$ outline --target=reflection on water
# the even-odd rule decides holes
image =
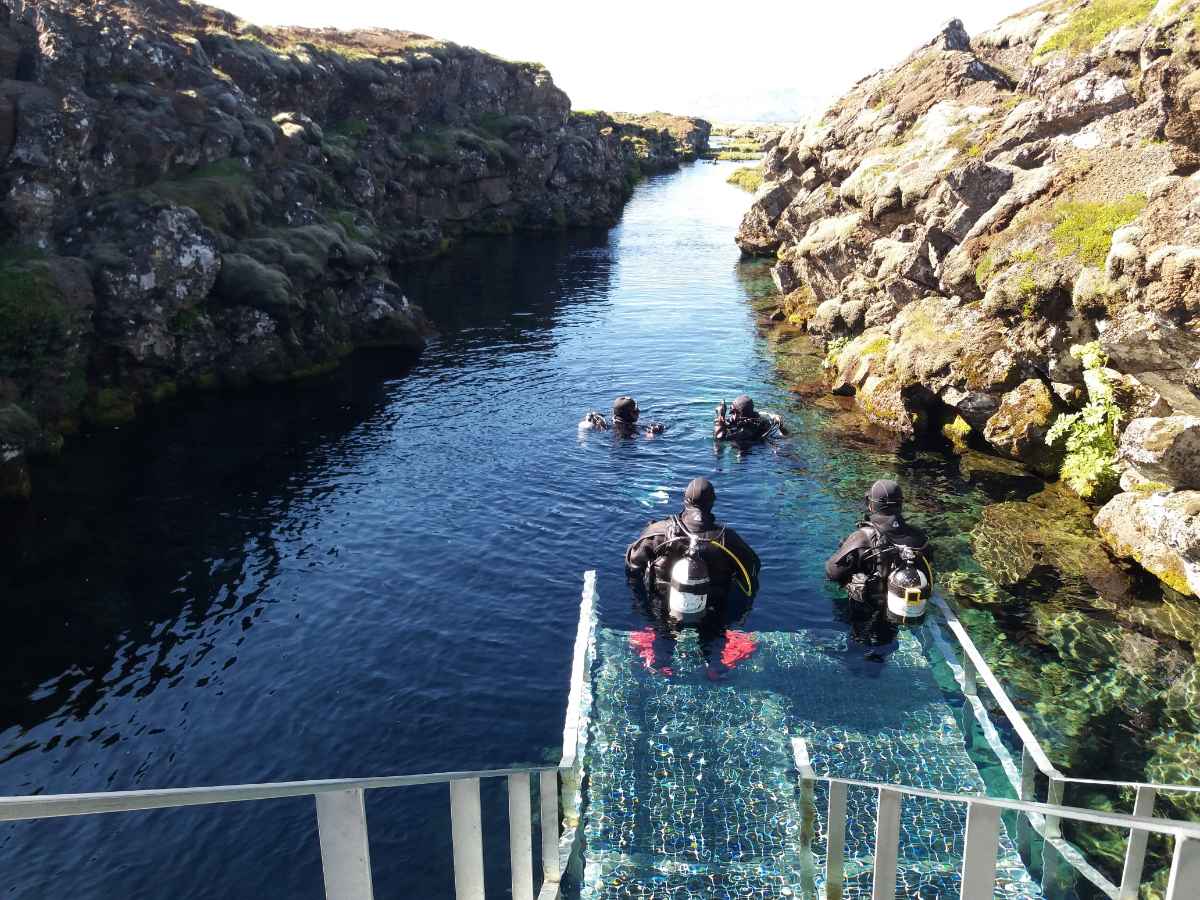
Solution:
[[[135,426],[81,437],[58,464],[38,472],[39,493],[28,511],[0,516],[0,587],[8,617],[0,638],[0,794],[118,789],[502,766],[557,758],[581,571],[598,568],[602,624],[623,630],[643,627],[622,575],[622,549],[647,521],[675,508],[688,480],[704,474],[717,485],[717,515],[738,529],[763,558],[762,588],[745,627],[758,631],[848,633],[844,605],[823,581],[822,562],[857,520],[868,484],[885,473],[902,480],[915,517],[935,536],[942,570],[980,644],[1014,689],[1057,760],[1075,773],[1181,778],[1196,761],[1195,675],[1189,602],[1168,600],[1127,572],[1072,565],[1074,544],[1027,537],[1011,561],[996,552],[1019,515],[1002,505],[1034,499],[1041,483],[986,461],[959,460],[936,447],[901,447],[847,416],[838,400],[791,389],[819,372],[819,357],[792,333],[757,330],[753,299],[764,289],[762,265],[740,265],[732,239],[746,195],[723,182],[730,166],[701,164],[644,183],[613,232],[481,240],[404,276],[407,294],[432,312],[443,333],[420,357],[359,353],[338,373],[311,382],[193,398],[159,410]],[[321,884],[311,800],[0,826],[0,890],[12,897],[96,897],[321,896]],[[449,897],[448,811],[443,790],[423,789],[368,797],[379,896]],[[712,407],[744,391],[789,418],[795,435],[777,449],[713,449]],[[661,439],[625,441],[575,431],[581,414],[626,393],[669,429]],[[486,847],[492,885],[503,885],[508,851],[502,834]],[[504,799],[497,788],[484,799],[501,816]]]

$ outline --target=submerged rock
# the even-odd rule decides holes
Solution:
[[[1081,579],[1102,595],[1116,597],[1129,592],[1128,578],[1111,560],[1092,525],[1092,513],[1088,506],[1070,491],[1054,484],[1025,501],[1011,501],[988,505],[981,511],[979,523],[970,535],[974,559],[998,585],[1011,586],[1029,577],[1040,566],[1049,566],[1070,577]]]

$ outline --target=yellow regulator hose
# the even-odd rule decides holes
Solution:
[[[752,591],[752,583],[751,578],[746,568],[740,559],[728,548],[722,542],[712,539],[711,544],[723,550],[735,563],[745,579],[745,587],[742,588],[746,596],[749,597]]]

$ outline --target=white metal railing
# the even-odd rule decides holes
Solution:
[[[1075,778],[1064,775],[1052,763],[1029,726],[1006,693],[952,608],[940,596],[934,595],[933,602],[962,652],[961,663],[936,626],[926,629],[950,667],[985,738],[997,756],[1019,800],[1034,801],[1038,771],[1047,779],[1047,801],[1050,806],[1061,806],[1066,783],[1123,788],[1135,793],[1133,817],[1152,818],[1155,798],[1161,793],[1200,793],[1200,786],[1155,784]],[[1062,837],[1060,817],[1031,812],[1024,816],[1031,827],[1050,844],[1062,859],[1113,900],[1136,900],[1144,869],[1148,831],[1130,827],[1121,883],[1116,885],[1090,863],[1079,849]],[[978,684],[981,680],[1021,743],[1022,749],[1019,769],[992,723],[989,712],[979,696]]]
[[[991,900],[996,894],[996,875],[1003,811],[1014,811],[1025,816],[1060,821],[1064,819],[1120,828],[1143,834],[1156,833],[1175,838],[1175,845],[1165,900],[1200,900],[1200,824],[1135,815],[1115,814],[1046,803],[946,793],[915,787],[818,776],[814,774],[803,739],[793,738],[793,750],[801,784],[802,814],[806,820],[815,817],[813,784],[818,781],[828,783],[827,830],[824,895],[827,900],[842,900],[845,883],[845,846],[847,795],[850,787],[877,791],[875,846],[871,868],[872,900],[894,900],[899,862],[900,813],[903,797],[915,797],[967,805],[967,822],[962,862],[960,897],[964,900]],[[811,835],[814,829],[801,825],[801,873],[814,868]],[[811,882],[802,885],[806,896],[817,896]]]
[[[365,792],[442,783],[449,785],[455,893],[457,900],[484,900],[483,824],[479,789],[483,780],[501,778],[507,781],[512,897],[516,900],[534,900],[531,786],[537,777],[540,809],[540,857],[544,882],[537,900],[553,900],[559,896],[561,879],[573,861],[577,846],[581,770],[578,751],[586,731],[585,717],[591,700],[585,672],[595,642],[595,572],[585,574],[564,734],[564,754],[559,765],[363,778],[313,780],[243,785],[14,797],[0,797],[0,821],[16,821],[313,796],[315,804],[325,890],[328,900],[373,900],[373,889],[365,808]],[[560,816],[566,827],[560,835]]]

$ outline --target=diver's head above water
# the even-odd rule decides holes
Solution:
[[[735,417],[739,419],[750,419],[755,418],[757,414],[755,410],[753,401],[750,396],[744,394],[737,397],[732,404],[732,411]]]
[[[901,487],[896,481],[888,479],[880,479],[873,484],[866,497],[869,513],[888,516],[900,516],[902,511],[903,497]]]
[[[628,396],[620,396],[613,401],[612,412],[614,423],[629,426],[634,425],[639,420],[640,410],[635,399]]]
[[[699,477],[690,482],[687,486],[684,493],[684,506],[681,518],[687,527],[705,529],[711,527],[715,520],[712,511],[716,498],[715,488],[707,478]]]

